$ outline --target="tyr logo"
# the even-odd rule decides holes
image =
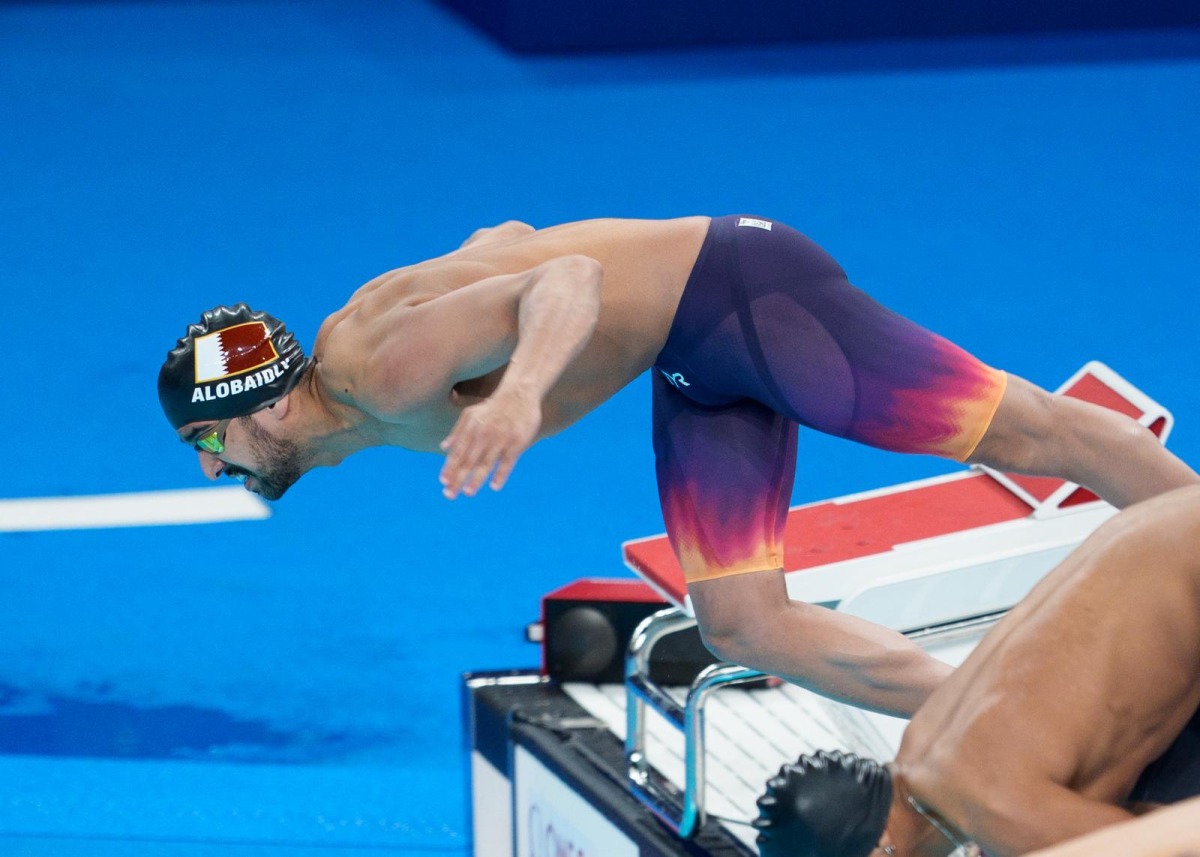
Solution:
[[[677,389],[691,385],[686,381],[682,373],[677,372],[673,373],[669,373],[662,369],[658,369],[663,376],[669,382]]]

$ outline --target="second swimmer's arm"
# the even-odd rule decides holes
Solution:
[[[1099,855],[1121,855],[1125,857],[1185,857],[1200,851],[1200,797],[1157,810],[1141,818],[1104,827],[1084,837],[1076,837],[1056,847],[1038,851],[1028,857],[1095,857]]]

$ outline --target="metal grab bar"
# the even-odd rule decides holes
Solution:
[[[650,657],[653,647],[666,635],[695,626],[696,620],[677,608],[669,608],[645,618],[633,633],[626,660],[626,728],[625,755],[631,792],[681,838],[688,839],[704,824],[705,752],[704,706],[708,698],[720,687],[752,681],[763,677],[760,672],[729,663],[712,664],[699,673],[689,689],[685,705],[681,705],[650,679]],[[684,734],[685,783],[683,793],[650,764],[646,756],[645,737],[645,708],[648,704]]]

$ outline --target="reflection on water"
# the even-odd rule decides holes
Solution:
[[[138,706],[124,702],[104,700],[104,693],[92,690],[73,696],[34,692],[0,683],[0,754],[133,759],[161,759],[255,763],[305,763],[325,760],[362,747],[362,740],[352,740],[344,733],[309,730],[286,731],[261,720],[240,719],[218,709],[184,705]]]

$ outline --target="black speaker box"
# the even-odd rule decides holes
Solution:
[[[545,596],[542,601],[543,671],[555,680],[597,683],[623,683],[626,652],[635,630],[642,620],[669,605],[647,586],[639,581],[590,579],[575,582]],[[689,685],[699,672],[718,660],[705,648],[696,627],[669,634],[658,642],[651,653],[650,676],[654,682],[665,685]]]

